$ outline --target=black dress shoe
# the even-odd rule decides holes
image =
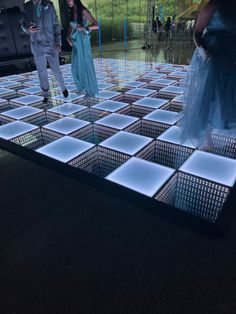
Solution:
[[[66,99],[68,97],[69,93],[67,89],[66,89],[63,91],[63,95]]]
[[[44,97],[43,102],[45,104],[49,103],[48,102],[48,98],[46,97]]]

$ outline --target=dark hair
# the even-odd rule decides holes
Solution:
[[[82,11],[86,8],[82,3],[80,0],[74,0],[74,7],[70,8],[69,7],[70,21],[74,21],[74,11],[76,8],[77,12],[77,23],[81,25],[83,24]]]
[[[233,20],[235,20],[236,10],[236,4],[235,0],[212,0],[208,1],[211,2],[215,4],[217,8],[217,10],[221,13],[223,17],[228,18],[233,18]]]

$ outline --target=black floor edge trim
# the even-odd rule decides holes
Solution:
[[[91,185],[122,200],[129,202],[142,209],[156,214],[160,217],[168,220],[186,229],[200,234],[206,236],[216,238],[226,236],[234,217],[236,216],[232,206],[235,202],[235,187],[231,192],[229,197],[223,209],[223,213],[220,214],[219,217],[215,223],[211,223],[186,212],[183,211],[136,192],[100,177],[56,160],[36,152],[32,150],[18,145],[12,142],[0,139],[0,148],[23,158],[60,173]]]

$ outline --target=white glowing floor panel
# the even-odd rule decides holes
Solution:
[[[115,112],[128,106],[127,103],[120,102],[118,101],[107,100],[90,107],[92,108],[103,111],[107,111],[113,113],[111,112]]]
[[[35,104],[43,101],[43,97],[34,95],[30,95],[28,96],[24,96],[12,99],[11,98],[11,103],[14,103],[25,106],[29,105],[33,105]]]
[[[77,89],[75,84],[68,84],[67,86],[66,84],[66,89],[70,92],[76,92]],[[59,93],[60,91],[59,86],[58,88]]]
[[[159,70],[163,68],[172,67],[173,65],[174,64],[162,63],[157,63],[156,66]]]
[[[171,102],[171,103],[175,104],[179,104],[179,105],[183,104],[184,100],[184,95],[179,95],[175,97]]]
[[[65,118],[60,119],[51,123],[44,125],[43,128],[60,133],[66,135],[68,135],[90,124],[90,122],[84,121],[82,120],[69,117],[65,117]]]
[[[166,73],[170,73],[174,71],[179,71],[183,69],[180,67],[175,67],[169,66],[171,67],[165,67],[160,69],[161,72]]]
[[[35,86],[39,85],[40,85],[40,81],[37,79],[33,79],[35,80],[28,80],[23,84],[26,85],[34,85],[32,86],[37,85]]]
[[[171,125],[174,125],[180,118],[180,114],[175,112],[164,110],[156,109],[156,110],[150,113],[143,118],[143,119],[152,121],[157,122],[163,123]]]
[[[66,99],[62,94],[55,96],[53,96],[52,99],[57,101],[70,102],[77,101],[83,98],[83,95],[81,95],[74,93],[70,93],[68,97]]]
[[[0,115],[2,115],[16,120],[20,120],[31,116],[39,113],[43,113],[44,112],[43,110],[28,106],[24,106],[17,108],[7,111],[1,113]]]
[[[68,99],[63,96],[50,70],[49,75],[51,98],[48,104],[43,105],[43,97],[36,95],[41,92],[37,71],[25,74],[0,77],[0,124],[0,139],[17,143],[25,147],[24,141],[37,140],[43,132],[54,133],[60,133],[61,139],[52,138],[51,142],[47,145],[41,140],[35,149],[39,153],[68,164],[72,165],[74,161],[87,165],[86,171],[97,174],[93,169],[97,169],[99,150],[110,151],[115,151],[115,155],[109,156],[111,161],[116,156],[127,156],[128,160],[121,164],[114,160],[115,169],[107,175],[106,179],[147,196],[158,200],[159,192],[163,196],[170,187],[172,192],[179,189],[179,174],[190,176],[194,183],[202,180],[213,183],[218,185],[221,193],[221,187],[230,189],[234,186],[236,178],[236,150],[235,145],[228,146],[227,138],[219,151],[206,152],[203,145],[201,149],[197,149],[190,141],[182,142],[179,122],[183,114],[172,110],[172,104],[182,105],[184,98],[181,87],[175,85],[188,74],[189,66],[179,66],[168,64],[110,59],[94,59],[95,67],[100,90],[94,99],[77,92],[69,64],[61,66],[67,87],[70,93]],[[160,161],[150,161],[151,156],[158,154],[157,147],[165,153],[167,158],[177,155],[176,144],[180,153],[187,153],[186,157],[178,168],[171,168]],[[90,141],[90,132],[96,137],[94,129],[104,133],[102,141]],[[133,110],[138,107],[144,110],[145,114],[142,118],[132,115]],[[38,127],[35,120],[30,117],[45,115],[45,121]],[[151,88],[154,84],[162,88],[159,92],[168,95],[168,100],[157,94],[157,90]],[[144,132],[160,126],[161,133],[149,132],[156,136],[149,136]],[[93,111],[98,113],[101,118],[95,121],[88,118]],[[115,92],[121,86],[132,89],[127,92]],[[234,158],[228,158],[227,149],[235,150]],[[189,187],[181,186],[186,194]],[[191,208],[191,194],[188,200]],[[28,123],[19,120],[35,121]],[[76,133],[76,138],[69,136]],[[38,110],[36,105],[41,105]],[[15,89],[19,90],[18,94]]]
[[[196,148],[190,140],[185,140],[184,142],[181,138],[181,128],[176,126],[172,126],[164,132],[159,136],[156,138],[159,140],[175,144],[180,145],[191,148]]]
[[[109,81],[111,78],[110,77],[100,76],[98,74],[97,79],[98,83]]]
[[[145,82],[133,81],[127,81],[129,82],[125,82],[120,85],[123,87],[138,88],[139,88],[144,85],[146,85],[146,84]]]
[[[0,104],[6,103],[8,101],[5,99],[0,98]]]
[[[69,162],[87,151],[93,147],[94,147],[94,145],[90,143],[77,139],[67,136],[64,137],[59,139],[36,150],[40,153],[65,163]]]
[[[102,90],[111,88],[117,85],[109,83],[101,82],[97,84],[99,85],[98,86],[99,90]]]
[[[27,78],[27,79],[29,82],[32,81],[39,81],[39,79],[38,75],[29,75]]]
[[[88,108],[82,105],[70,103],[66,103],[61,105],[60,105],[56,107],[48,109],[47,111],[49,112],[56,113],[60,115],[67,116],[78,113],[79,112]]]
[[[149,79],[153,80],[162,79],[166,77],[168,75],[161,73],[148,73],[150,74],[143,75],[142,78],[145,79]]]
[[[140,119],[133,117],[115,113],[113,113],[103,118],[96,121],[95,124],[104,126],[110,128],[119,129],[117,130],[122,130],[132,124],[138,121]]]
[[[155,80],[154,80],[150,82],[152,85],[163,86],[163,87],[165,86],[169,86],[177,83],[176,82],[175,80],[163,79],[157,79]]]
[[[189,158],[180,168],[181,171],[218,183],[231,187],[235,184],[236,176],[236,160],[215,155],[205,152],[199,151],[195,151]]]
[[[185,78],[187,74],[187,72],[176,71],[178,72],[173,72],[169,74],[169,77],[174,78],[180,79],[181,78]]]
[[[19,89],[18,92],[19,93],[34,95],[37,94],[42,93],[42,91],[40,87],[38,86],[33,86],[35,87],[30,87],[22,89]]]
[[[13,81],[3,81],[1,82],[0,83],[0,88],[14,88],[16,86],[22,86],[22,83],[21,82]]]
[[[66,84],[70,84],[68,85],[73,84],[74,84],[74,79],[72,78],[66,78],[64,79],[65,83]]]
[[[15,91],[11,89],[7,88],[1,88],[0,86],[0,97],[3,97],[11,94],[15,94]]]
[[[100,146],[120,152],[132,156],[139,152],[142,149],[147,145],[153,141],[153,139],[151,138],[123,131],[121,131],[107,139],[99,144],[99,146]]]
[[[134,157],[130,159],[106,177],[106,179],[119,184],[123,186],[145,195],[152,197],[174,173],[173,169],[160,165],[144,160]]]
[[[157,109],[166,104],[170,101],[167,100],[158,98],[145,97],[133,103],[136,105],[137,105],[154,109]]]
[[[29,124],[24,122],[19,121],[16,121],[3,125],[0,126],[0,138],[7,139],[5,140],[10,140],[14,138],[18,137],[24,134],[34,130],[37,129],[37,126]]]
[[[136,88],[134,89],[133,89],[125,93],[125,94],[135,96],[146,97],[150,96],[156,92],[157,91],[149,89],[143,88]]]
[[[161,95],[161,93],[167,93],[175,95],[175,94],[179,95],[183,94],[183,89],[181,87],[175,86],[170,86],[163,88],[159,91]]]
[[[123,95],[119,92],[111,91],[107,90],[103,90],[99,92],[96,96],[97,98],[101,98],[106,99],[108,100],[118,96]]]
[[[10,80],[15,81],[19,81],[27,79],[22,75],[12,75],[4,77],[5,81],[6,80],[12,81]]]

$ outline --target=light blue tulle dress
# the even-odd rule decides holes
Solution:
[[[182,134],[182,140],[191,139],[193,144],[198,147],[205,141],[208,130],[216,129],[227,130],[236,128],[236,22],[227,22],[219,12],[216,10],[204,32],[203,39],[203,46],[209,53],[209,57],[206,61],[200,56],[198,48],[195,51],[190,65],[190,69],[186,78],[183,83],[183,88],[185,93],[184,98],[184,104],[182,125],[183,129]]]
[[[78,31],[76,30],[77,22],[71,22],[70,24],[72,28],[72,32],[71,37],[73,44],[72,52],[71,69],[74,80],[77,88],[79,92],[84,93],[86,96],[93,97],[98,93],[98,87],[95,70],[91,48],[90,39],[90,31],[86,30]],[[83,27],[87,26],[87,20],[83,20]]]

